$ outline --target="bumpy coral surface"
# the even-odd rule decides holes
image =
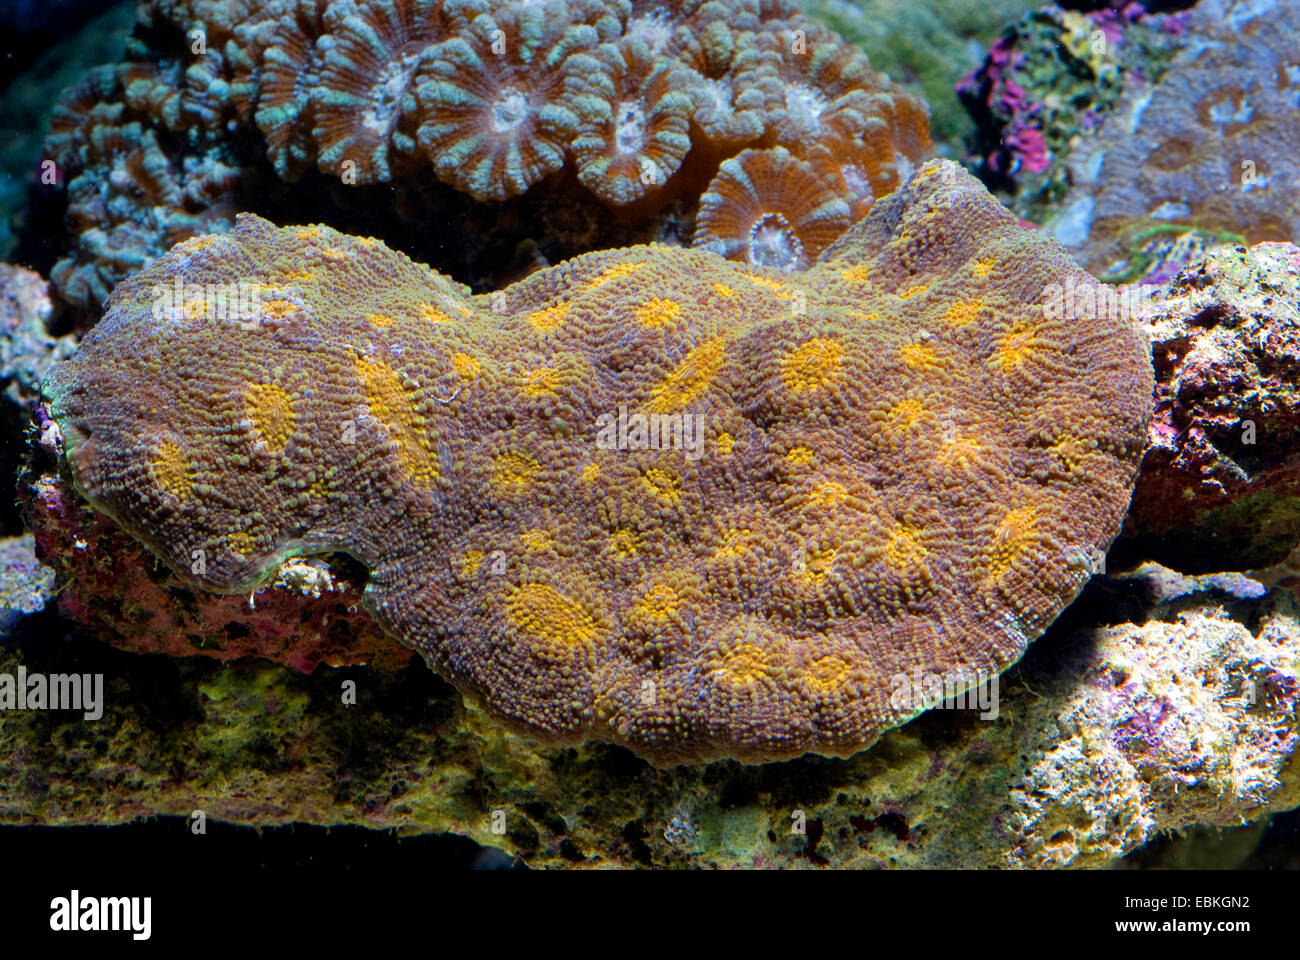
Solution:
[[[1105,124],[1092,149],[1075,157],[1072,170],[1075,185],[1053,227],[1056,238],[1077,251],[1085,265],[1099,273],[1123,266],[1132,236],[1152,227],[1195,227],[1238,234],[1250,243],[1288,240],[1300,235],[1300,145],[1295,118],[1300,106],[1300,0],[1204,0],[1187,14],[1188,44],[1153,89],[1130,91]]]
[[[594,738],[625,744],[657,762],[851,753],[925,708],[895,682],[917,670],[972,680],[1013,663],[1077,592],[1120,525],[1144,440],[1152,381],[1143,336],[1124,319],[1081,324],[1044,310],[1049,284],[1095,285],[1053,244],[1028,231],[955,164],[931,163],[801,275],[745,267],[704,252],[652,246],[587,255],[480,298],[379,244],[319,227],[278,228],[249,216],[231,234],[186,242],[116,290],[109,313],[47,384],[80,489],[196,587],[246,591],[291,555],[346,550],[371,569],[366,601],[379,621],[507,723],[536,737],[565,742]],[[262,307],[241,320],[203,314],[232,283],[256,292]]]

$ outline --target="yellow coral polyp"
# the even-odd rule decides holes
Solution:
[[[512,626],[522,634],[541,646],[562,649],[591,645],[599,635],[598,625],[581,604],[547,584],[529,583],[512,590],[505,602],[506,614]]]
[[[560,380],[559,370],[551,367],[542,367],[526,371],[523,376],[523,391],[527,396],[535,397],[554,394]]]
[[[934,415],[921,401],[914,398],[907,398],[890,407],[887,414],[890,421],[897,429],[906,431],[914,428],[924,419],[928,420]]]
[[[1032,505],[1008,510],[1001,519],[987,548],[987,575],[989,580],[997,580],[1004,576],[1031,542],[1037,518],[1037,512]]]
[[[373,313],[368,315],[368,320],[371,325],[377,328],[381,329],[389,327],[395,322],[392,316],[384,314]]]
[[[821,506],[830,506],[843,502],[847,497],[847,488],[842,484],[835,481],[826,481],[815,486],[808,497],[813,504]]]
[[[160,444],[152,452],[148,459],[150,473],[155,483],[164,493],[180,501],[186,500],[191,496],[195,478],[194,468],[179,445],[171,441]]]
[[[587,282],[587,291],[593,291],[608,283],[640,272],[646,266],[643,261],[617,264],[601,273]]]
[[[481,365],[479,360],[463,352],[455,352],[452,357],[452,369],[460,378],[469,379],[480,373]]]
[[[727,285],[720,283],[712,283],[712,288],[717,295],[726,299],[730,299],[734,296],[732,289]]]
[[[260,301],[260,311],[262,318],[268,318],[278,320],[283,320],[291,318],[297,314],[300,308],[298,304],[292,300],[281,298]]]
[[[824,694],[844,686],[848,679],[852,668],[845,659],[835,656],[823,656],[813,661],[808,667],[804,675],[805,682],[814,692]]]
[[[716,448],[719,455],[723,457],[729,457],[736,442],[735,438],[730,433],[721,433],[716,440]]]
[[[820,583],[833,567],[838,553],[838,549],[824,547],[811,550],[801,557],[801,562],[797,568],[804,578],[814,583]]]
[[[417,410],[411,392],[406,389],[394,370],[380,361],[362,358],[356,363],[367,405],[372,416],[382,424],[398,448],[398,460],[403,471],[417,487],[428,489],[440,478],[440,468],[428,434],[425,428],[425,419]]]
[[[954,463],[967,468],[977,463],[985,453],[985,446],[978,438],[969,436],[955,436],[950,439],[942,441],[938,454],[939,460],[944,463]]]
[[[678,609],[681,605],[682,599],[673,588],[666,584],[661,583],[654,586],[642,596],[635,606],[636,613],[648,619],[661,622],[667,621]]]
[[[925,546],[920,531],[915,527],[905,522],[895,526],[891,532],[886,544],[885,557],[887,565],[895,571],[901,573],[920,566],[925,562],[929,552]]]
[[[654,389],[648,405],[649,413],[671,413],[686,407],[707,392],[724,361],[725,346],[723,338],[715,338],[690,351],[667,378]]]
[[[938,365],[938,355],[933,347],[925,343],[915,343],[904,346],[900,352],[903,360],[909,370],[923,374],[928,372]]]
[[[528,318],[529,324],[539,331],[545,333],[553,332],[561,326],[566,320],[570,307],[569,302],[562,302],[553,306],[533,312]]]
[[[756,274],[745,274],[746,279],[755,285],[774,291],[786,298],[791,296],[786,285],[778,281]]]
[[[962,299],[949,305],[946,310],[943,319],[946,324],[953,327],[961,328],[976,321],[985,308],[984,302],[979,299],[967,301]]]
[[[645,472],[642,479],[648,488],[661,498],[675,502],[681,497],[681,480],[665,470],[658,468],[651,468]]]
[[[625,556],[631,556],[637,553],[640,546],[641,536],[637,531],[627,528],[619,528],[612,533],[609,539],[611,548],[615,553]]]
[[[749,530],[741,529],[732,529],[727,532],[721,544],[715,551],[713,556],[716,561],[731,560],[742,558],[749,550],[751,545],[751,534]]]
[[[540,465],[535,459],[517,451],[508,451],[495,458],[494,482],[499,486],[514,494],[519,494],[532,484],[540,470]]]
[[[258,438],[272,454],[280,454],[294,433],[296,421],[292,398],[287,390],[273,383],[254,383],[246,389],[244,398],[245,414],[251,422]]]
[[[637,322],[642,326],[648,328],[656,328],[668,326],[676,322],[681,314],[681,305],[674,300],[657,298],[651,298],[636,308],[635,314]]]
[[[249,556],[254,553],[256,546],[256,539],[248,533],[243,531],[233,531],[227,537],[227,545],[232,552],[240,556]]]
[[[474,576],[482,565],[485,555],[481,550],[473,549],[469,549],[460,557],[460,573],[463,578],[468,578]]]
[[[519,536],[526,550],[534,552],[543,552],[547,550],[555,543],[551,532],[543,528],[535,528],[524,532]]]
[[[723,680],[734,686],[747,686],[762,680],[771,674],[771,666],[769,658],[763,649],[756,644],[745,642],[737,645],[726,652],[723,662]]]
[[[1009,372],[1024,363],[1045,347],[1046,343],[1040,336],[1034,324],[1026,320],[1019,320],[1002,335],[996,339],[990,362],[1004,372]]]
[[[787,390],[796,395],[819,390],[833,383],[839,376],[842,369],[843,347],[836,341],[825,338],[817,338],[808,341],[793,351],[782,363],[781,376]]]
[[[427,322],[435,324],[447,324],[451,322],[451,318],[442,310],[438,308],[431,302],[424,302],[418,305],[419,315],[421,319]]]

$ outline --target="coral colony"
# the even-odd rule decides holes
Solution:
[[[930,162],[803,273],[733,263],[708,252],[651,246],[588,255],[479,298],[373,240],[242,216],[230,234],[187,240],[115,290],[106,316],[45,383],[79,489],[196,587],[249,591],[295,554],[347,551],[370,568],[365,601],[376,618],[445,677],[517,729],[548,741],[611,740],[661,763],[734,756],[754,763],[808,752],[853,753],[919,710],[890,696],[890,678],[913,671],[995,672],[1014,662],[1091,576],[1082,558],[1105,549],[1120,529],[1143,447],[1153,379],[1143,339],[1127,318],[1101,318],[1085,327],[1052,317],[1042,301],[1049,284],[1096,285],[1051,242],[1023,228],[970,176],[947,162]],[[153,304],[179,274],[191,283],[260,285],[262,321],[252,330],[194,315],[157,319]],[[681,421],[652,447],[640,429],[628,444],[627,412],[687,417],[709,457],[692,456]],[[512,561],[496,576],[482,559],[500,550]]]
[[[24,535],[0,542],[5,629],[51,602],[70,626],[167,668],[177,706],[140,707],[122,676],[40,668],[0,645],[0,820],[109,823],[195,810],[242,823],[343,823],[462,834],[539,864],[958,866],[1104,866],[1170,830],[1237,826],[1295,804],[1300,686],[1300,148],[1300,0],[999,5],[981,46],[940,38],[967,58],[941,75],[889,77],[804,9],[869,31],[852,4],[756,0],[141,0],[123,62],[89,69],[59,96],[41,152],[30,235],[27,267],[0,265],[3,401],[30,420],[19,491]],[[148,930],[149,913],[66,888],[64,928]],[[364,667],[366,707],[339,723],[336,667]],[[93,719],[111,776],[68,746]],[[935,145],[918,85],[950,96]],[[972,140],[945,139],[961,96]]]
[[[150,31],[178,33],[176,48],[165,52],[134,44],[130,63],[93,70],[57,107],[46,154],[67,185],[76,249],[53,270],[52,279],[67,300],[95,309],[116,283],[186,237],[230,230],[241,176],[239,137],[258,137],[277,177],[292,182],[314,167],[348,185],[431,175],[479,201],[495,202],[534,191],[557,190],[557,174],[575,174],[591,202],[609,205],[624,219],[646,220],[680,198],[708,198],[694,242],[736,258],[803,267],[902,179],[930,145],[926,105],[871,70],[864,55],[781,0],[677,0],[661,5],[604,0],[492,3],[487,0],[260,0],[160,2],[142,4],[140,14]]]

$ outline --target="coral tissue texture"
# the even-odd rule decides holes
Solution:
[[[1043,308],[1052,284],[1096,285],[1053,243],[1026,229],[956,165],[932,162],[800,274],[744,266],[704,251],[652,246],[590,254],[479,297],[375,241],[241,216],[232,234],[188,240],[115,290],[107,315],[46,385],[79,488],[197,588],[247,591],[291,555],[347,550],[371,570],[365,599],[377,619],[455,685],[515,728],[543,740],[619,742],[657,763],[852,753],[924,709],[896,680],[916,670],[968,677],[1012,664],[1076,594],[1122,523],[1144,441],[1152,381],[1144,336],[1125,320],[1068,321]],[[257,292],[261,317],[246,323],[204,315],[216,292],[235,283]]]
[[[1296,117],[1300,107],[1300,53],[1294,40],[1300,27],[1300,0],[1203,0],[1188,16],[1186,29],[1194,37],[1153,88],[1132,89],[1107,120],[1092,150],[1074,159],[1075,186],[1052,228],[1055,236],[1078,254],[1082,262],[1097,273],[1114,266],[1129,246],[1153,229],[1198,227],[1241,235],[1248,243],[1293,240],[1300,235],[1299,140]]]

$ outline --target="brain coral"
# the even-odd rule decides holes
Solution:
[[[1300,236],[1300,138],[1295,118],[1300,107],[1300,0],[1204,0],[1186,16],[1190,41],[1154,87],[1130,91],[1108,119],[1092,149],[1073,161],[1074,190],[1067,196],[1061,216],[1051,225],[1055,236],[1097,273],[1121,265],[1127,248],[1150,229],[1199,228],[1240,234],[1249,243],[1290,240]]]
[[[371,570],[365,599],[379,622],[510,725],[545,741],[615,741],[658,763],[852,753],[924,709],[896,681],[915,670],[969,679],[1010,665],[1074,597],[1122,523],[1144,439],[1152,381],[1144,337],[1126,320],[1056,320],[1044,307],[1048,284],[1095,284],[1053,243],[1026,229],[956,165],[929,163],[802,274],[738,265],[705,251],[649,246],[589,254],[479,297],[375,241],[241,216],[231,233],[187,240],[115,290],[107,315],[45,384],[79,488],[196,587],[225,592],[250,589],[289,555],[346,550]],[[229,284],[246,284],[262,303],[244,323],[204,315]]]

